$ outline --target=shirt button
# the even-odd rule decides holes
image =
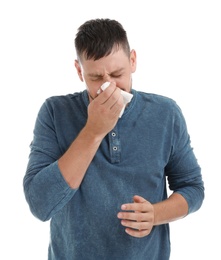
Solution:
[[[118,147],[117,149],[117,146],[114,146],[113,149],[115,151],[117,151]]]
[[[112,132],[112,136],[115,137],[116,135],[116,133],[114,132]]]

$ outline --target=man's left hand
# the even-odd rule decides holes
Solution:
[[[133,196],[134,203],[123,204],[121,207],[122,211],[118,213],[117,217],[121,220],[121,224],[126,227],[125,232],[132,236],[140,238],[149,235],[153,227],[154,221],[154,210],[153,205],[142,197],[137,195]]]

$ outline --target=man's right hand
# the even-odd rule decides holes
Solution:
[[[109,132],[113,129],[117,122],[119,118],[119,115],[124,105],[123,98],[121,94],[121,90],[118,88],[114,82],[113,82],[92,101],[90,103],[88,107],[88,119],[85,127],[90,133],[96,136],[101,136],[102,138]]]

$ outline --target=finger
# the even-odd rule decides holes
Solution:
[[[152,211],[152,205],[147,201],[146,200],[144,204],[144,202],[142,203],[133,203],[123,204],[121,207],[122,210],[132,211],[136,211],[145,212]]]
[[[146,230],[151,228],[149,227],[152,227],[151,223],[147,222],[140,222],[127,220],[123,220],[122,219],[121,224],[124,226],[128,228],[130,228],[135,229],[140,231],[141,230]]]
[[[152,229],[148,230],[140,230],[140,231],[138,230],[127,228],[125,230],[126,233],[134,237],[135,237],[139,238],[144,237],[150,234],[151,230]]]
[[[135,195],[133,198],[134,202],[137,203],[144,203],[148,201],[142,197],[138,195]]]
[[[117,101],[113,104],[111,108],[110,107],[111,111],[115,114],[118,114],[119,115],[121,111],[124,106],[123,97],[124,96],[120,95]]]
[[[97,101],[99,101],[100,104],[102,104],[106,103],[113,94],[117,88],[116,85],[116,83],[115,82],[111,82],[111,84],[103,91],[96,97]]]
[[[117,216],[118,216],[119,219],[126,220],[134,221],[139,222],[143,222],[143,221],[147,222],[151,222],[153,218],[152,219],[152,214],[147,213],[127,212],[119,212]]]
[[[123,98],[121,94],[121,90],[117,87],[115,89],[109,97],[103,104],[111,109],[120,106],[118,107],[123,106],[124,102],[123,104]]]

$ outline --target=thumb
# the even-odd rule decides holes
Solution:
[[[142,197],[138,195],[135,195],[133,198],[134,203],[143,203],[148,201],[146,200]]]

